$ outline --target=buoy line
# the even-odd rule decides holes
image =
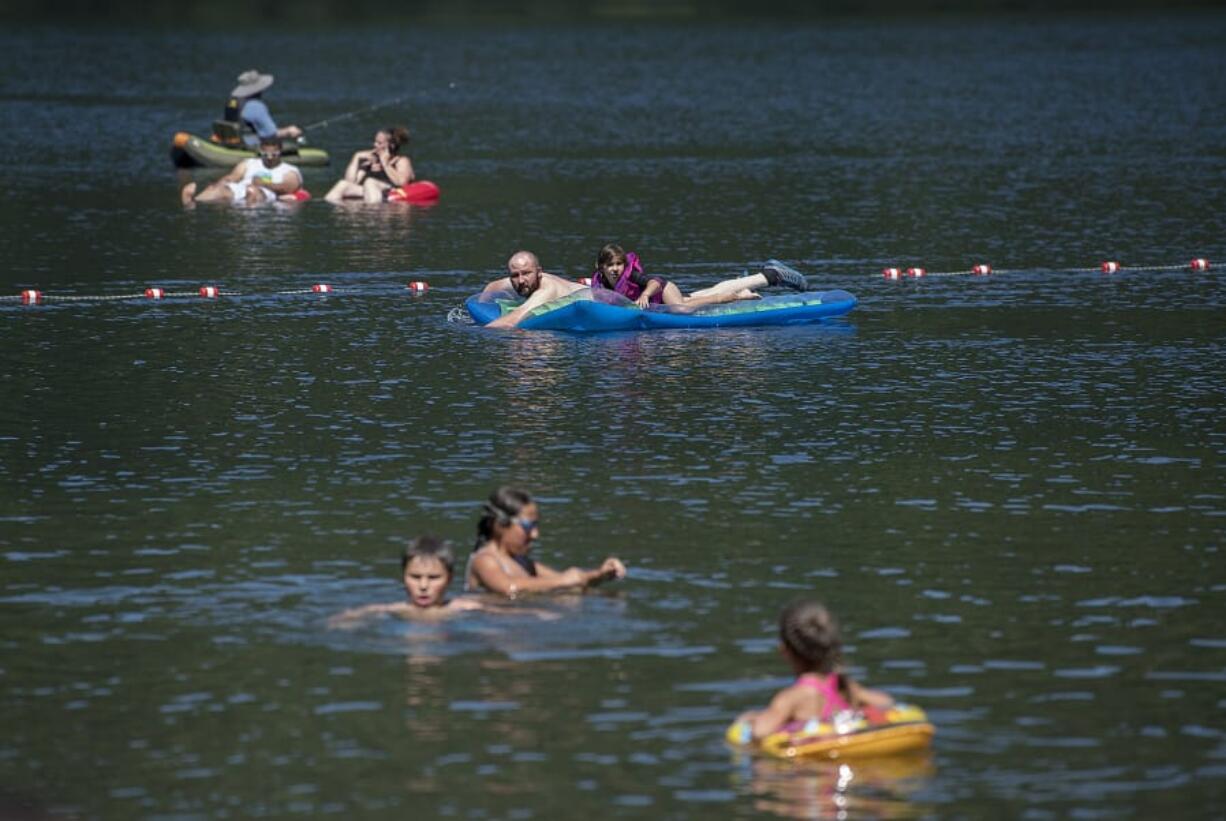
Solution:
[[[881,276],[891,281],[939,277],[1003,275],[1041,271],[1072,273],[1099,273],[1109,275],[1118,273],[1176,271],[1207,272],[1213,267],[1208,259],[1199,257],[1182,264],[1144,265],[1125,265],[1113,260],[1102,261],[1097,267],[1053,269],[995,269],[987,262],[975,263],[969,270],[933,272],[918,266],[906,267],[887,267],[881,270]],[[195,297],[209,299],[257,295],[262,292],[245,292],[226,290],[214,285],[205,285],[194,291],[171,291],[158,287],[150,287],[139,293],[104,295],[85,295],[51,294],[35,289],[26,289],[15,295],[0,295],[0,302],[20,302],[26,305],[36,305],[49,302],[108,302],[144,299],[153,300]],[[273,295],[337,294],[355,290],[335,287],[326,283],[316,283],[309,288],[285,289],[262,293]],[[415,280],[406,284],[405,289],[417,296],[430,290],[426,281]],[[590,277],[582,277],[577,280],[582,284],[591,285]]]
[[[158,300],[178,298],[195,298],[214,299],[222,297],[233,297],[263,295],[277,295],[336,294],[357,291],[351,288],[338,288],[326,283],[317,283],[308,288],[278,290],[269,292],[247,292],[226,290],[214,285],[205,285],[194,291],[171,291],[157,287],[146,288],[142,293],[134,293],[107,295],[85,295],[51,294],[35,289],[26,289],[15,295],[0,295],[0,302],[20,302],[26,305],[36,305],[49,302],[106,302],[140,300]],[[429,291],[429,284],[423,281],[411,281],[404,288],[413,294],[420,295]]]
[[[888,280],[915,279],[933,277],[978,276],[1025,273],[1039,270],[1072,273],[1096,273],[1109,274],[1132,272],[1150,272],[1188,270],[1194,272],[1205,272],[1211,269],[1211,264],[1207,258],[1194,258],[1187,263],[1160,265],[1125,265],[1113,260],[1103,261],[1097,267],[1054,269],[994,269],[989,263],[976,263],[969,270],[931,272],[922,267],[915,266],[906,268],[896,267],[887,267],[881,270],[881,276]]]

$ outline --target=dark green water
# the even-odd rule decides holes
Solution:
[[[1226,528],[1226,290],[1220,270],[1089,273],[1100,261],[1179,266],[1196,256],[1226,263],[1226,17],[1206,15],[1085,20],[701,27],[363,30],[230,36],[22,29],[0,32],[1,291],[97,296],[215,284],[244,295],[217,301],[0,303],[0,802],[81,817],[184,818],[308,815],[450,817],[1213,817],[1226,810],[1226,582],[1220,550]],[[480,331],[446,316],[525,246],[555,272],[579,276],[608,239],[619,240],[690,289],[774,256],[862,299],[849,318],[823,327],[581,337]],[[407,94],[403,107],[347,120],[311,135],[338,160],[305,176],[318,197],[384,121],[412,125],[416,168],[445,192],[436,208],[179,209],[167,149],[174,130],[205,131],[237,72],[252,65],[276,74],[273,113],[300,125]],[[836,768],[783,766],[736,756],[721,741],[728,720],[787,682],[772,631],[778,608],[804,592],[825,598],[843,619],[855,674],[927,709],[939,728],[932,755]],[[544,561],[587,564],[614,552],[631,565],[629,580],[601,594],[542,603],[557,619],[466,617],[440,627],[383,623],[349,635],[326,631],[325,618],[348,606],[397,598],[396,555],[404,538],[431,531],[468,545],[482,497],[509,481],[542,499]],[[888,283],[878,273],[887,264],[956,272],[982,260],[1013,273]],[[345,290],[334,297],[275,294],[323,281]],[[418,299],[403,288],[418,278],[432,287]]]

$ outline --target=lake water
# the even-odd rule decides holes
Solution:
[[[359,29],[237,35],[15,28],[0,33],[1,260],[0,338],[0,816],[184,818],[309,815],[360,817],[1211,817],[1226,812],[1226,465],[1226,238],[1226,15],[679,26]],[[808,327],[583,336],[487,332],[447,316],[526,246],[552,271],[579,277],[606,241],[620,241],[689,290],[777,257],[862,301],[844,320]],[[927,710],[939,729],[930,755],[846,765],[784,765],[737,754],[721,740],[727,722],[787,683],[774,632],[778,609],[797,595],[819,595],[842,617],[853,674]],[[349,634],[325,630],[326,618],[346,607],[399,598],[397,556],[405,538],[433,531],[468,551],[482,498],[503,482],[526,487],[542,501],[542,561],[590,566],[611,552],[631,566],[627,581],[594,594],[536,603],[554,617],[473,615],[438,626],[383,621]],[[176,190],[187,179],[166,158],[174,131],[206,132],[237,72],[254,65],[278,76],[268,100],[280,121],[307,124],[404,96],[402,103],[312,131],[334,164],[304,173],[318,200],[300,207],[180,209]],[[414,165],[444,190],[436,208],[334,208],[318,199],[379,125],[410,124]],[[94,297],[208,285],[241,294],[219,299],[15,302],[19,289]],[[958,273],[985,261],[999,273],[887,282],[884,265]],[[1098,273],[1101,260],[1165,269]],[[1193,256],[1215,262],[1207,273],[1186,270]],[[292,294],[323,281],[336,295]]]

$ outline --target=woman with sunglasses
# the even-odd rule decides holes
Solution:
[[[574,567],[559,571],[533,560],[527,555],[539,532],[539,508],[528,493],[513,487],[502,487],[493,493],[483,507],[483,514],[478,524],[476,544],[468,562],[465,577],[465,589],[471,591],[488,591],[515,599],[521,594],[591,587],[607,580],[623,578],[626,572],[623,563],[616,558],[607,558],[598,569],[586,570]]]
[[[405,126],[393,126],[376,131],[371,149],[361,150],[354,154],[343,175],[325,196],[327,202],[338,203],[348,199],[360,199],[367,203],[374,204],[386,201],[390,191],[412,182],[415,176],[410,158],[399,152],[408,148],[409,132]]]

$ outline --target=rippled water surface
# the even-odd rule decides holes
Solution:
[[[626,817],[1210,817],[1226,811],[1226,585],[1220,550],[1226,528],[1226,289],[1220,268],[1189,273],[1192,256],[1225,261],[1226,17],[616,28],[618,49],[597,48],[608,28],[362,30],[230,36],[30,29],[0,32],[3,291],[101,297],[216,284],[237,295],[220,299],[0,302],[0,804],[81,817],[357,816]],[[577,277],[613,238],[689,289],[778,256],[805,271],[814,287],[849,289],[861,303],[847,318],[820,326],[583,336],[487,332],[447,317],[521,246],[537,250],[548,269]],[[436,208],[178,208],[180,183],[165,154],[174,130],[204,131],[252,53],[272,53],[274,113],[304,124],[408,94],[404,103],[311,132],[337,159],[305,176],[318,198],[384,120],[411,124],[417,170],[444,188]],[[779,607],[800,594],[820,595],[842,616],[853,673],[927,710],[939,729],[932,754],[838,766],[767,761],[734,753],[721,740],[726,723],[788,681],[773,629]],[[347,607],[398,598],[397,555],[405,538],[434,531],[468,551],[481,499],[502,482],[526,486],[542,501],[542,560],[586,566],[613,552],[631,566],[626,582],[583,597],[544,599],[523,612],[327,631],[326,618]],[[960,271],[990,261],[997,274],[887,282],[883,265]],[[1098,274],[1101,260],[1170,269]],[[319,281],[339,289],[330,296],[296,293]]]

